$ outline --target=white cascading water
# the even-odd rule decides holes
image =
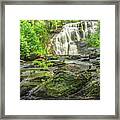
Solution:
[[[97,22],[95,21],[80,21],[82,22],[71,23],[64,25],[63,28],[60,33],[57,34],[52,38],[51,43],[52,41],[54,51],[56,55],[77,55],[79,54],[77,42],[80,42],[81,39],[85,39],[88,35],[89,34],[93,34],[96,30]]]

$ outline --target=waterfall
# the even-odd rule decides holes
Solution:
[[[82,40],[80,39],[85,39],[89,34],[93,34],[95,32],[96,28],[97,25],[95,21],[90,21],[84,20],[79,22],[73,23],[69,23],[63,26],[62,30],[60,31],[61,32],[55,35],[54,36],[51,41],[53,45],[53,49],[55,54],[58,55],[78,55],[79,53],[80,47],[79,49],[78,43]]]

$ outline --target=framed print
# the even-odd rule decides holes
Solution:
[[[68,1],[6,1],[2,1],[1,6],[2,11],[1,14],[1,76],[1,118],[4,119],[73,119],[119,119],[119,42],[119,3],[117,0],[99,1],[73,1]]]

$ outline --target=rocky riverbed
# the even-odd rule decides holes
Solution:
[[[23,100],[42,100],[40,99],[47,100],[99,100],[100,98],[100,50],[96,48],[88,48],[83,50],[85,51],[83,52],[82,52],[78,55],[71,55],[51,56],[45,56],[37,59],[33,61],[22,61],[21,59],[20,80],[20,99]]]

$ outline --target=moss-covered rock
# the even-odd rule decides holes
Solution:
[[[62,56],[64,57],[64,61],[59,58],[60,57],[50,58],[45,60],[39,61],[37,60],[31,63],[36,67],[32,68],[22,68],[21,71],[21,83],[20,87],[21,95],[21,99],[32,100],[46,99],[53,100],[60,100],[60,99],[64,100],[75,99],[79,100],[90,99],[100,99],[100,80],[99,82],[100,76],[100,66],[99,59],[93,58],[89,58],[91,60],[87,61],[81,61],[81,57],[85,58],[89,57],[87,53],[87,57],[86,55],[76,56]],[[95,63],[93,61],[97,62],[97,64],[93,64]]]

